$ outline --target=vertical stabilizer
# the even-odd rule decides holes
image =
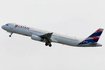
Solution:
[[[80,43],[78,44],[83,44],[94,43],[98,42],[99,39],[103,31],[103,30],[104,29],[100,28],[92,34],[90,36]]]

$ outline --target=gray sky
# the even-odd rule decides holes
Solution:
[[[99,28],[105,28],[105,1],[103,0],[55,0],[1,0],[0,3],[0,26],[1,26],[9,22],[25,25],[36,28],[59,33],[64,35],[73,36],[80,38],[85,38],[95,31]],[[33,40],[29,37],[24,36],[15,34],[14,33],[10,39],[9,37],[9,33],[8,33],[0,28],[0,33],[1,31],[0,38],[0,70],[105,70],[105,42],[104,44],[105,38],[105,33],[104,31],[99,41],[99,43],[103,44],[103,46],[101,47],[91,47],[86,48],[69,46],[60,44],[52,43],[54,45],[50,48],[45,46],[44,43],[38,42]]]

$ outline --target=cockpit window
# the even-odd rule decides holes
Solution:
[[[5,25],[8,26],[8,24]]]

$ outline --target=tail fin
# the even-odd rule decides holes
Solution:
[[[104,29],[100,28],[92,34],[90,36],[80,43],[78,44],[85,44],[98,42],[99,39],[103,31],[103,30]]]

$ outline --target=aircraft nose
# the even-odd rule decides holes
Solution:
[[[4,29],[4,25],[0,28]]]

